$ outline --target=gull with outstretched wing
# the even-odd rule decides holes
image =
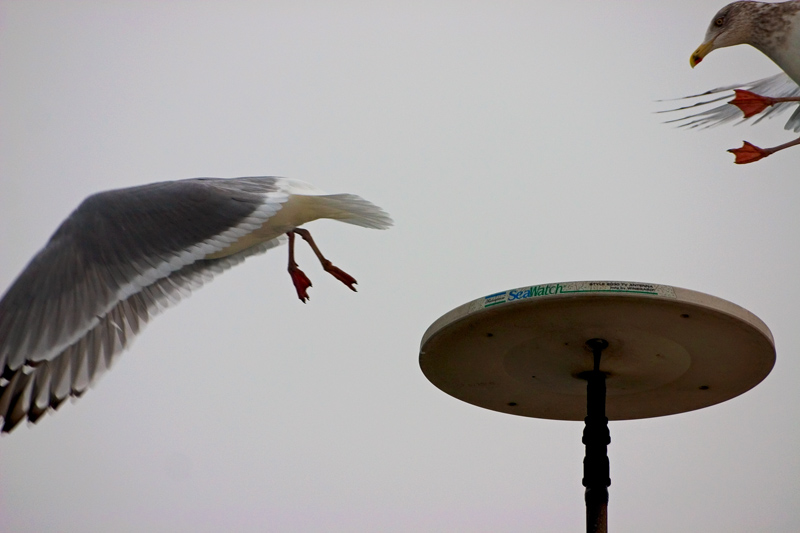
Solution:
[[[381,208],[353,194],[327,194],[302,182],[273,177],[248,177],[231,179],[203,178],[164,182],[98,193],[87,198],[60,226],[43,249],[31,261],[0,300],[0,412],[3,432],[8,432],[24,419],[35,422],[49,409],[56,409],[68,396],[78,397],[100,376],[154,315],[185,297],[224,270],[280,244],[288,235],[290,275],[300,299],[306,302],[311,283],[294,261],[294,235],[298,235],[310,244],[325,270],[354,290],[355,279],[325,259],[303,224],[323,217],[374,229],[387,229],[393,222]]]

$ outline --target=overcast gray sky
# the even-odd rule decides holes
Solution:
[[[752,165],[735,166],[726,150],[748,141],[767,147],[795,138],[783,129],[786,116],[759,125],[685,131],[661,124],[659,100],[771,75],[779,68],[749,46],[715,51],[694,71],[687,62],[722,2],[709,0],[570,2],[198,2],[32,1],[0,1],[0,293],[10,284],[70,211],[92,192],[170,179],[204,176],[278,175],[307,181],[329,192],[354,192],[387,209],[397,225],[385,233],[322,220],[308,225],[330,259],[359,279],[357,295],[321,271],[306,248],[298,256],[314,284],[308,305],[297,300],[286,270],[285,247],[248,260],[154,320],[110,372],[79,400],[0,440],[0,530],[13,532],[412,531],[451,532],[580,531],[584,523],[581,423],[528,419],[484,410],[449,397],[427,381],[418,366],[419,340],[429,324],[448,310],[486,294],[530,284],[589,279],[633,280],[686,287],[733,301],[764,319],[775,336],[779,359],[771,375],[751,392],[711,408],[670,417],[612,423],[609,529],[616,532],[794,531],[800,519],[800,456],[797,452],[800,299],[798,221],[800,149],[789,150]]]

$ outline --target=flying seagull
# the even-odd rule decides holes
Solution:
[[[704,41],[690,57],[690,64],[693,68],[715,49],[742,44],[750,44],[774,61],[784,72],[771,77],[744,84],[737,84],[713,89],[704,93],[687,97],[694,98],[734,91],[736,97],[728,103],[738,108],[726,104],[672,121],[687,127],[708,127],[732,121],[738,118],[744,120],[763,112],[756,122],[794,107],[800,100],[800,0],[778,3],[767,3],[744,1],[734,2],[721,9],[714,17],[707,31]],[[743,147],[730,150],[736,157],[735,162],[740,164],[753,162],[786,148],[800,144],[799,139],[771,148],[762,149],[745,141]],[[791,115],[785,127],[786,130],[800,131],[800,106]],[[683,110],[701,107],[730,97],[726,95],[677,109]]]
[[[369,228],[384,229],[392,225],[390,217],[379,207],[351,193],[328,195],[303,182],[274,177],[246,177],[233,179],[203,178],[164,182],[98,193],[87,198],[60,226],[43,249],[28,264],[0,301],[0,416],[3,433],[12,430],[23,418],[35,423],[49,408],[55,409],[69,396],[78,397],[101,375],[154,315],[185,297],[224,270],[280,244],[289,236],[289,273],[300,299],[305,302],[311,282],[294,261],[295,234],[308,242],[326,270],[354,290],[355,279],[330,263],[320,252],[307,230],[298,226],[323,217]]]

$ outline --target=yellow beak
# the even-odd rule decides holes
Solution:
[[[709,41],[700,45],[692,54],[690,58],[690,64],[692,68],[693,68],[704,59],[705,56],[713,50],[713,41]]]

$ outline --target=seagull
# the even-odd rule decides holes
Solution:
[[[739,108],[723,105],[668,122],[679,122],[686,127],[708,127],[732,121],[738,118],[745,120],[757,114],[764,112],[755,122],[778,114],[796,105],[800,100],[800,0],[778,3],[768,3],[745,1],[734,2],[721,9],[714,17],[708,28],[704,41],[691,55],[690,64],[693,68],[715,49],[749,43],[775,62],[784,71],[776,75],[745,84],[738,84],[721,87],[685,98],[694,98],[734,91],[736,97],[728,103]],[[800,144],[799,139],[771,148],[762,149],[745,141],[741,148],[729,150],[736,156],[735,162],[740,164],[754,162],[786,148]],[[785,125],[786,130],[800,131],[800,105]],[[727,99],[727,95],[670,111],[691,109]]]
[[[68,397],[80,397],[112,363],[152,317],[224,271],[253,255],[263,253],[289,239],[289,272],[299,298],[306,303],[311,282],[298,267],[294,257],[295,235],[307,241],[327,272],[355,291],[355,279],[325,259],[308,231],[298,226],[323,217],[373,229],[386,229],[393,224],[386,211],[353,194],[327,194],[303,182],[275,177],[228,178],[200,178],[163,182],[97,193],[87,198],[58,228],[43,249],[35,256],[0,300],[0,432],[7,433],[25,418],[33,424],[49,409],[56,409]]]

